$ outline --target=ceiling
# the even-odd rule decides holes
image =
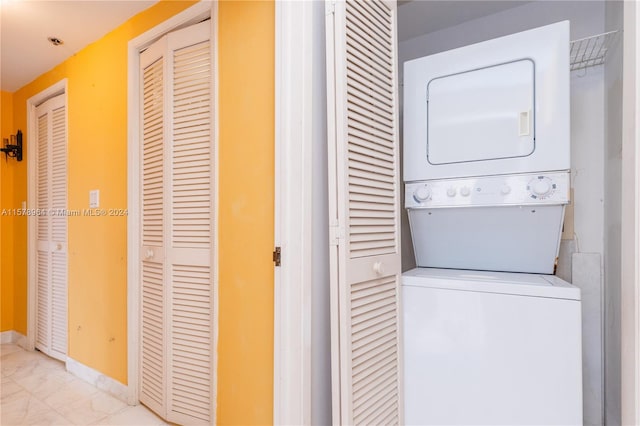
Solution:
[[[520,0],[513,1],[507,0],[438,0],[417,0],[413,1],[398,1],[398,40],[402,41],[426,34],[499,12],[528,3],[530,1]]]
[[[40,75],[59,64],[89,44],[97,40],[136,14],[156,3],[158,0],[93,1],[79,0],[1,0],[0,17],[0,87],[3,91],[14,92]],[[48,37],[56,37],[65,42],[59,46],[54,46],[48,41]]]
[[[40,75],[54,67],[121,24],[131,17],[154,4],[158,0],[113,0],[109,1],[65,0],[0,0],[0,87],[3,91],[14,92]],[[521,5],[528,1],[492,0],[418,0],[412,1],[400,0],[398,12],[398,38],[402,41]],[[48,41],[47,37],[57,37],[65,43],[55,47]]]

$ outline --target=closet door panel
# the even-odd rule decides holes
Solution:
[[[51,238],[51,306],[52,310],[51,317],[51,349],[53,356],[64,359],[67,351],[67,220],[66,212],[67,204],[67,169],[66,164],[67,152],[66,107],[62,105],[53,109],[51,115],[52,136],[51,141],[51,156],[52,160],[50,181],[51,193],[51,210],[50,214]]]
[[[51,256],[49,247],[50,243],[51,227],[49,218],[44,215],[36,215],[37,244],[36,263],[37,270],[36,277],[37,282],[36,299],[36,348],[47,354],[50,352],[51,342],[51,300],[49,287],[51,279]],[[50,132],[49,125],[49,114],[46,110],[37,117],[37,145],[36,198],[36,211],[48,211],[50,207],[49,174],[49,136]]]
[[[170,377],[169,420],[181,423],[211,423],[213,419],[214,389],[213,339],[214,331],[213,254],[214,182],[212,80],[212,58],[209,38],[210,25],[208,21],[168,35],[171,66],[171,83],[172,93],[169,100],[171,119],[171,147],[169,160],[171,164],[171,199],[169,251],[171,281],[170,344]]]
[[[142,54],[141,58],[142,72],[142,112],[141,157],[142,161],[141,174],[141,192],[142,196],[141,217],[142,246],[141,251],[141,324],[140,401],[162,417],[166,417],[166,394],[165,315],[167,300],[165,285],[164,247],[165,231],[165,165],[164,161],[165,133],[164,107],[165,103],[165,60],[162,49],[167,45],[161,40]]]
[[[328,1],[327,30],[328,118],[330,235],[332,343],[335,349],[332,360],[334,424],[402,424],[402,386],[400,306],[400,279],[401,275],[399,217],[399,183],[396,6],[394,1],[370,0],[347,0],[343,1]]]

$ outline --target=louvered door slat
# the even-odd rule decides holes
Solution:
[[[369,3],[366,1],[355,1],[347,6],[358,10],[363,14],[367,15],[367,19],[362,20],[362,25],[369,27],[375,27],[379,30],[377,39],[379,43],[392,47],[391,42],[388,37],[389,32],[392,31],[392,26],[393,24],[389,18],[388,12],[383,8],[379,8],[377,3]]]
[[[368,374],[365,369],[360,369],[365,371],[358,372],[354,367],[354,381],[353,387],[355,392],[366,392],[376,387],[376,381],[393,379],[396,374],[395,364],[397,360],[394,353],[389,353],[387,356],[377,360],[375,367],[379,373],[379,375],[375,376]],[[370,368],[368,365],[367,369]]]
[[[362,105],[359,103],[350,103],[349,109],[353,112],[355,118],[356,114],[360,117],[359,121],[372,126],[393,136],[393,122],[391,118],[382,114],[377,114],[377,111],[373,108],[367,105]]]
[[[164,76],[163,72],[164,60],[160,57],[149,65],[143,71],[143,91],[142,156],[143,167],[142,178],[142,241],[143,247],[149,246],[162,247],[163,243],[164,209],[164,178],[163,164],[164,154],[163,148],[164,128]]]
[[[49,334],[50,326],[50,314],[49,306],[50,302],[48,285],[49,279],[49,269],[50,257],[48,252],[43,250],[38,250],[36,263],[38,268],[37,277],[37,310],[36,347],[47,354],[50,344],[50,338]]]
[[[388,191],[393,189],[391,185],[388,181],[370,180],[362,178],[357,175],[352,174],[349,178],[349,182],[354,188],[361,187],[368,187],[375,188],[381,191]]]
[[[351,149],[353,152],[357,152],[361,149],[365,149],[367,154],[383,160],[390,160],[390,158],[393,154],[393,150],[392,147],[387,146],[377,143],[377,141],[372,141],[370,135],[367,140],[354,134],[350,134],[348,137],[349,142],[351,145]]]
[[[384,67],[388,70],[391,70],[393,63],[393,59],[389,57],[393,49],[387,43],[379,42],[380,38],[375,36],[385,31],[378,28],[374,25],[370,25],[369,19],[371,15],[365,11],[358,8],[355,3],[347,5],[347,43],[352,44],[353,50],[357,50],[361,54],[365,56],[371,61]]]
[[[371,91],[364,93],[360,90],[353,86],[349,86],[347,94],[347,99],[349,103],[355,106],[358,106],[366,110],[371,114],[375,116],[384,118],[388,118],[387,113],[384,108],[383,108],[377,104],[384,101],[381,99],[375,99],[372,95]]]
[[[337,245],[332,250],[332,292],[332,338],[340,354],[332,360],[337,375],[335,391],[340,397],[334,399],[334,424],[402,424],[400,348],[400,291],[398,133],[398,118],[395,2],[347,0],[335,4],[335,12],[327,18],[329,93],[329,128],[335,131],[329,134],[330,173],[335,173],[335,191],[330,194],[330,209]]]
[[[354,98],[375,103],[380,108],[388,107],[393,105],[393,96],[375,83],[371,84],[366,79],[372,74],[360,68],[354,63],[355,59],[361,58],[366,61],[367,59],[362,57],[354,56],[354,60],[349,63],[347,69],[352,73],[353,79],[348,84],[346,92]]]
[[[180,105],[179,109],[173,108],[173,181],[181,183],[173,186],[172,197],[172,241],[173,247],[196,248],[209,249],[211,244],[211,209],[212,203],[211,178],[212,168],[210,124],[211,114],[210,95],[211,91],[210,66],[210,46],[208,41],[183,48],[174,52],[174,82],[173,105]],[[200,143],[199,150],[193,150],[191,142],[194,137],[203,138],[206,142]],[[195,216],[191,215],[195,208],[200,213]],[[186,85],[190,88],[187,92],[181,88]]]
[[[348,136],[352,142],[362,146],[366,146],[373,150],[382,150],[382,152],[386,152],[388,150],[393,150],[393,146],[388,143],[388,139],[383,138],[379,138],[375,136],[368,132],[360,130],[356,128],[350,128]]]

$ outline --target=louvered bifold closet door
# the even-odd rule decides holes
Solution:
[[[142,342],[141,401],[169,421],[181,424],[211,424],[215,421],[214,314],[215,310],[214,289],[214,144],[213,59],[210,38],[210,20],[169,34],[146,50],[141,57],[143,81],[142,216]]]
[[[36,347],[43,352],[57,359],[66,360],[67,345],[67,214],[67,121],[64,94],[50,99],[36,108],[37,126],[36,199],[36,254]]]
[[[402,389],[400,305],[399,175],[396,2],[373,0],[327,1],[327,42],[329,166],[331,252],[332,344],[338,348],[332,360],[334,394],[333,411],[335,424],[402,424]]]

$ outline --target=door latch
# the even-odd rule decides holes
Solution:
[[[275,264],[275,266],[281,266],[281,247],[275,247],[275,249],[273,252],[273,261]]]

